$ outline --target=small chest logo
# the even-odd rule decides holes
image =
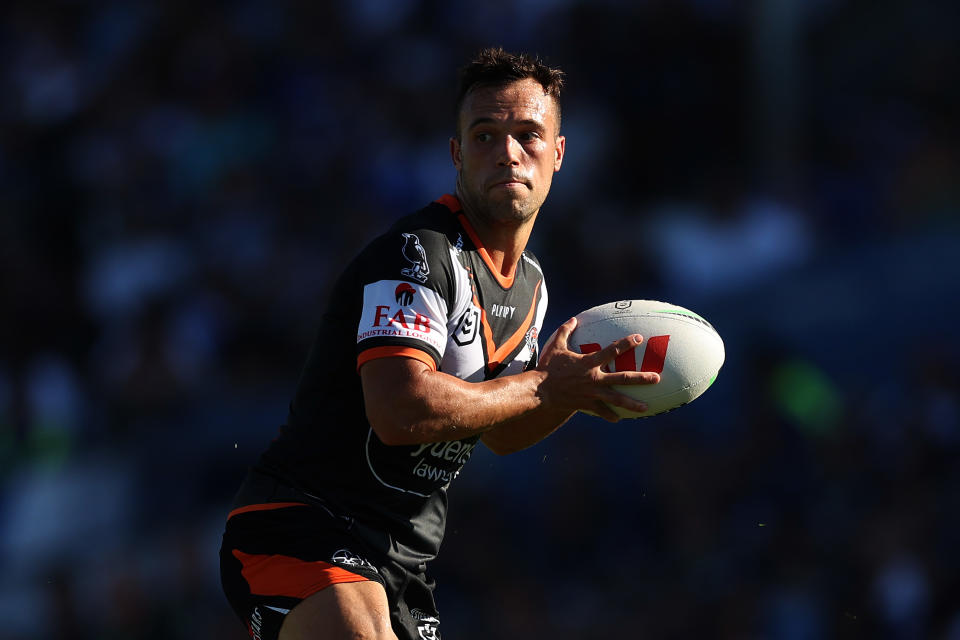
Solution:
[[[417,235],[409,233],[401,233],[405,240],[404,246],[401,251],[404,258],[411,263],[411,267],[401,269],[401,274],[422,283],[426,281],[427,277],[430,272],[426,257],[426,253]]]
[[[512,319],[516,311],[516,307],[512,306],[493,304],[490,309],[490,316],[498,318]]]
[[[479,312],[474,308],[469,308],[460,318],[454,331],[453,338],[456,344],[462,347],[471,344],[476,338],[478,334],[480,322],[479,321]]]
[[[531,354],[537,354],[538,348],[538,330],[536,326],[532,326],[527,332],[525,336],[525,343],[527,348]]]

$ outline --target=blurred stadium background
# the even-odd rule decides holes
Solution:
[[[696,403],[661,418],[613,425],[581,417],[536,448],[505,458],[478,453],[452,488],[449,536],[434,569],[445,638],[770,638],[960,639],[960,495],[957,310],[960,188],[960,12],[956,3],[822,0],[531,0],[490,2],[394,0],[306,3],[254,0],[224,3],[73,1],[5,4],[0,15],[0,637],[11,640],[64,639],[244,638],[219,589],[216,554],[227,506],[240,479],[281,422],[332,277],[356,249],[393,218],[453,189],[448,150],[456,67],[478,49],[492,44],[538,53],[569,72],[563,121],[569,152],[534,237],[552,291],[548,330],[583,308],[621,298],[661,298],[696,310],[714,322],[727,343],[727,363],[714,387]]]

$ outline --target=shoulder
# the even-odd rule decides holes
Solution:
[[[455,245],[459,234],[459,227],[455,215],[445,206],[438,202],[434,202],[417,211],[401,218],[394,223],[381,238],[388,242],[393,241],[402,241],[404,245],[411,243],[418,243],[425,248],[445,250]]]
[[[542,267],[538,258],[532,252],[528,250],[524,250],[521,258],[525,263],[533,268],[537,271],[542,275],[543,271]]]
[[[388,228],[368,244],[366,251],[409,246],[413,247],[418,245],[426,249],[445,249],[455,244],[457,236],[456,216],[441,204],[434,202],[417,211],[399,218]]]
[[[414,284],[426,285],[439,291],[448,291],[450,281],[451,257],[459,235],[456,217],[451,210],[439,202],[434,202],[415,212],[398,219],[383,233],[368,244],[355,261],[359,278],[364,282],[387,280],[407,281]]]

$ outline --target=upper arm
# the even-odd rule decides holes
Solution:
[[[408,429],[423,418],[426,405],[425,375],[433,370],[424,360],[410,357],[379,357],[363,363],[359,368],[367,421],[384,444],[408,444]]]
[[[449,251],[444,237],[430,231],[419,230],[415,233],[396,231],[386,234],[370,245],[360,258],[356,286],[361,287],[360,312],[357,327],[357,370],[373,359],[399,356],[421,360],[434,370],[438,368],[446,350],[449,307],[451,285],[447,263]]]

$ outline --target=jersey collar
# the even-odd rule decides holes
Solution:
[[[435,202],[443,205],[449,209],[452,213],[457,214],[458,220],[479,253],[489,272],[501,286],[505,289],[511,288],[515,279],[517,267],[514,268],[513,273],[508,277],[503,276],[495,267],[491,257],[465,215],[462,211],[462,207],[457,197],[451,194],[445,194],[439,198]]]

